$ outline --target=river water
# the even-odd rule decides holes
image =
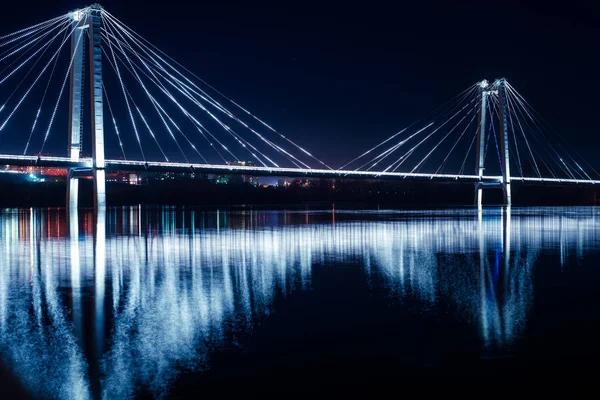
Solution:
[[[593,208],[500,208],[417,211],[346,211],[333,209],[317,211],[227,211],[132,207],[67,214],[63,209],[0,210],[0,361],[5,391],[43,398],[195,397],[218,390],[227,394],[250,386],[273,390],[287,384],[284,394],[323,385],[347,388],[350,381],[371,384],[387,376],[396,378],[443,376],[504,376],[567,372],[596,359],[600,353],[598,321],[600,298],[596,283],[600,276],[600,212]]]

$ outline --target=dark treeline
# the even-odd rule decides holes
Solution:
[[[163,181],[150,179],[146,184],[137,186],[111,182],[107,182],[107,200],[109,206],[144,204],[149,205],[174,205],[223,206],[248,205],[265,206],[329,203],[352,206],[407,207],[447,206],[468,206],[474,204],[474,189],[473,184],[424,182],[334,180],[318,181],[305,185],[292,185],[288,187],[257,187],[242,183],[222,185],[203,180],[184,179]],[[63,207],[66,203],[66,186],[65,181],[34,183],[18,180],[0,180],[0,207]],[[597,189],[576,186],[568,187],[525,185],[513,184],[513,204],[526,206],[553,205],[596,205],[598,197]],[[80,205],[93,206],[93,189],[91,180],[80,180]],[[484,191],[484,203],[489,205],[502,203],[502,191],[497,189]]]

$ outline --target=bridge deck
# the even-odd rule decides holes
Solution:
[[[502,180],[502,176],[484,176],[480,178],[476,175],[415,173],[339,170],[287,168],[282,168],[251,166],[241,166],[173,163],[169,162],[151,162],[120,160],[106,160],[106,171],[121,171],[140,172],[144,171],[157,172],[187,172],[225,174],[239,174],[267,176],[297,176],[317,178],[340,178],[385,179],[405,179],[470,182],[485,182],[496,183]],[[0,155],[0,165],[69,168],[91,168],[92,164],[91,158],[83,158],[78,161],[73,161],[66,157],[49,157]],[[512,183],[534,183],[568,185],[572,184],[581,185],[600,185],[600,180],[521,177],[511,176]]]

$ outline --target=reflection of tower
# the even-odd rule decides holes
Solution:
[[[75,333],[79,340],[83,341],[82,311],[81,298],[81,267],[80,258],[79,235],[79,229],[78,210],[76,207],[68,210],[69,237],[70,243],[70,262],[71,284],[72,299],[73,305],[72,311]]]
[[[528,254],[523,262],[519,254],[511,264],[511,207],[502,208],[500,221],[485,221],[482,210],[478,211],[479,238],[480,316],[482,335],[486,346],[489,350],[495,345],[502,346],[510,344],[524,322],[529,302],[530,267],[533,260]],[[491,248],[487,248],[487,243],[497,243]],[[534,254],[536,249],[532,248],[527,250]],[[492,237],[486,240],[486,233]]]
[[[96,214],[94,241],[94,270],[95,292],[94,300],[95,302],[95,321],[96,343],[95,343],[97,355],[100,358],[103,352],[104,334],[104,312],[105,292],[106,260],[106,215],[104,209],[99,209]]]

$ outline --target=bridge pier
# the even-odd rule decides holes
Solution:
[[[71,169],[69,172],[67,179],[67,212],[69,213],[73,212],[78,209],[79,201],[78,203],[79,186],[79,182],[78,178],[71,177]]]
[[[483,194],[484,189],[502,189],[504,193],[504,205],[510,206],[510,202],[507,202],[506,187],[503,182],[479,182],[475,184],[476,198],[478,208],[480,209],[482,208]],[[510,199],[510,194],[507,198]]]
[[[73,168],[69,170],[67,178],[67,207],[68,211],[75,210],[79,207],[79,203],[78,199],[79,195],[79,179],[84,178],[90,178],[93,180],[94,194],[94,207],[96,211],[103,210],[106,208],[106,178],[104,169],[90,168]]]
[[[106,178],[104,169],[94,169],[93,179],[94,183],[94,205],[96,210],[104,210],[106,207]]]
[[[509,157],[508,125],[507,120],[507,109],[506,86],[506,82],[505,78],[501,78],[496,84],[498,88],[499,106],[499,110],[498,114],[499,118],[500,133],[499,138],[500,144],[501,162],[502,178],[505,206],[511,206],[511,181]]]

